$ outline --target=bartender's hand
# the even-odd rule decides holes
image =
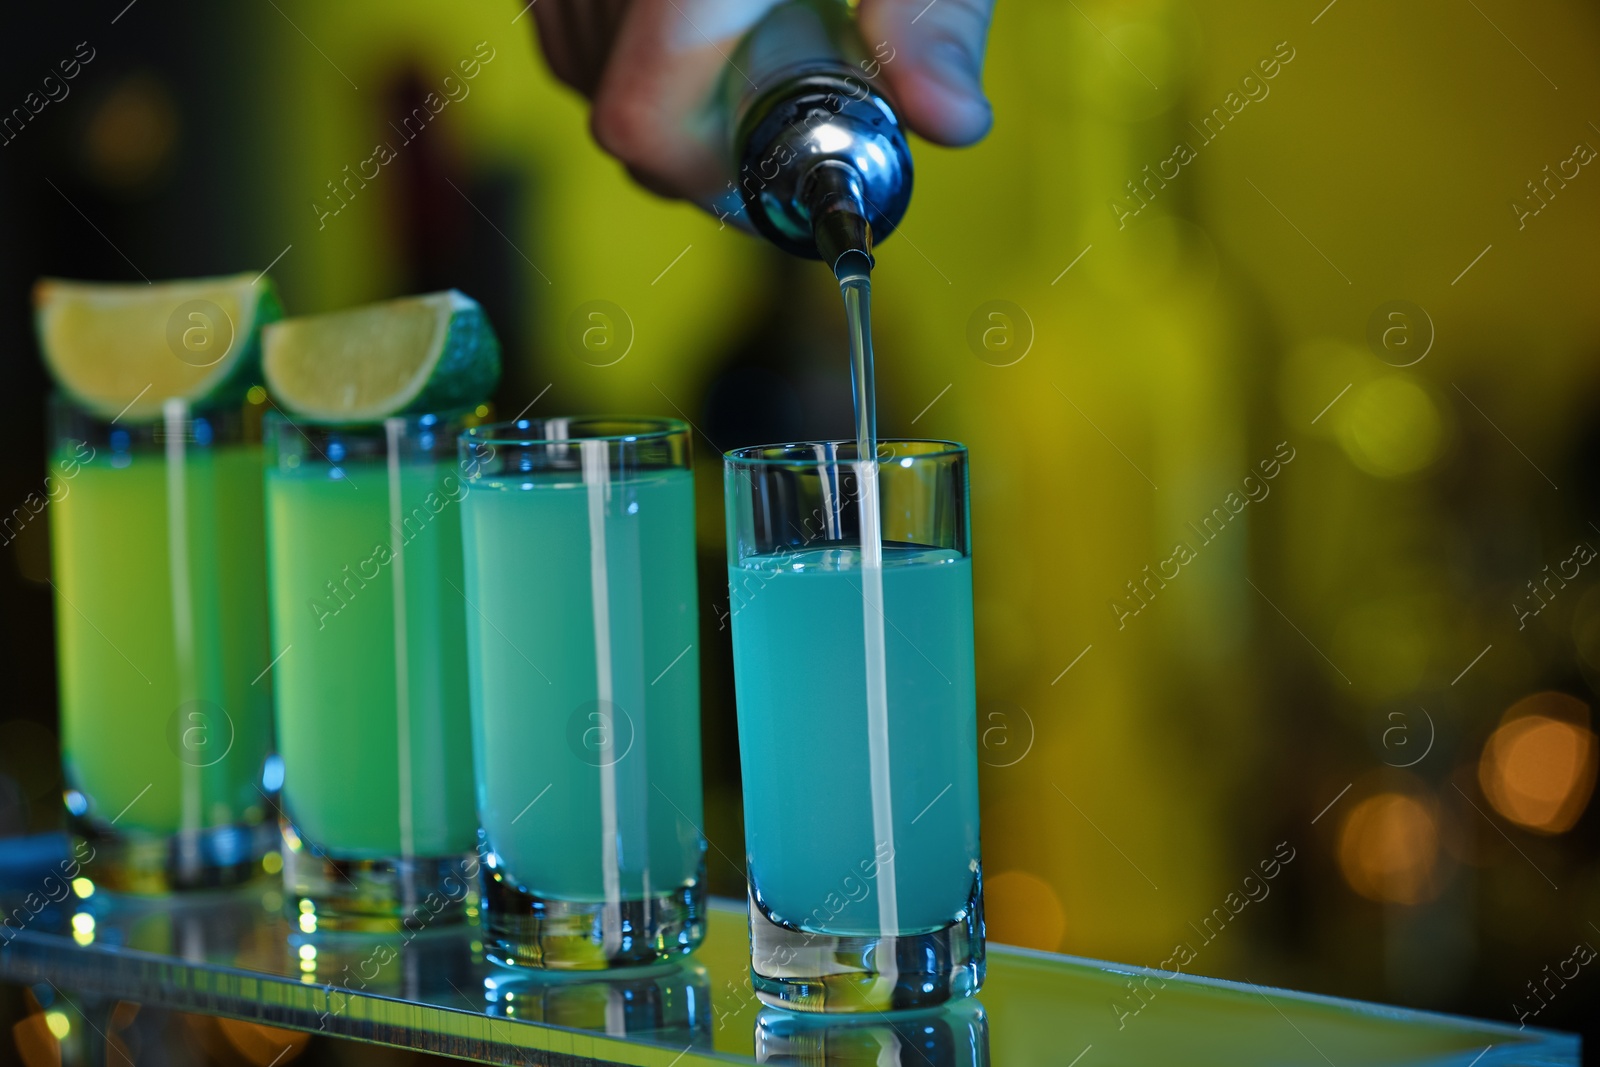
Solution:
[[[543,52],[557,78],[592,100],[591,129],[601,147],[624,163],[637,181],[661,195],[703,200],[722,191],[730,177],[720,130],[707,109],[716,84],[738,40],[779,0],[534,0],[532,7]],[[960,147],[980,140],[991,127],[992,113],[980,81],[992,0],[860,0],[858,15],[862,37],[877,62],[862,74],[884,87],[910,129],[934,143]]]

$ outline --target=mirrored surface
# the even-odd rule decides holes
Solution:
[[[714,901],[705,946],[684,964],[546,979],[511,973],[484,963],[475,927],[457,926],[386,935],[308,933],[284,917],[281,887],[271,878],[227,892],[152,899],[119,897],[80,883],[65,897],[45,885],[51,852],[35,838],[0,843],[0,889],[7,917],[0,938],[0,979],[104,999],[113,998],[437,1052],[486,1063],[584,1062],[650,1065],[717,1063],[973,1066],[984,1064],[1113,1067],[1174,1063],[1236,1067],[1295,1064],[1529,1067],[1579,1063],[1578,1040],[1568,1035],[990,945],[988,980],[979,998],[929,1012],[844,1018],[799,1017],[761,1005],[749,986],[744,902]]]

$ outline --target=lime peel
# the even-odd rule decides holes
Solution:
[[[282,317],[282,307],[272,282],[264,275],[240,274],[151,284],[94,282],[41,278],[33,289],[36,335],[46,367],[59,388],[74,401],[97,415],[131,423],[159,418],[166,400],[177,397],[195,408],[239,402],[248,389],[261,381],[260,326]]]
[[[263,365],[268,390],[287,412],[304,420],[323,423],[373,422],[393,415],[471,407],[485,400],[497,384],[500,371],[500,345],[481,307],[460,291],[451,290],[377,303],[320,315],[285,319],[264,332]]]

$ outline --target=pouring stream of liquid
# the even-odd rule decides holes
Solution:
[[[844,273],[839,280],[847,318],[857,437],[855,468],[860,495],[859,503],[863,625],[870,785],[880,934],[892,936],[898,933],[898,905],[895,873],[893,812],[891,788],[882,560],[882,537],[879,498],[873,363],[870,326],[870,275],[864,271]],[[879,954],[878,971],[892,984],[896,977],[893,949]]]

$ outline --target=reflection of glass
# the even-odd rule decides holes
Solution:
[[[799,1015],[773,1008],[762,1009],[755,1026],[755,1053],[757,1063],[791,1067],[989,1067],[989,1026],[984,1008],[977,1000],[964,1000],[944,1007],[887,1015],[842,1018]]]
[[[923,1007],[975,992],[984,967],[977,801],[975,694],[965,449],[948,443],[899,441],[883,443],[876,471],[883,540],[879,571],[860,546],[855,444],[848,442],[757,447],[728,453],[725,470],[732,620],[751,900],[753,983],[764,1001],[801,1010],[854,1011]]]
[[[277,690],[279,748],[284,760],[285,884],[302,926],[421,927],[460,919],[476,862],[468,858],[475,841],[466,678],[459,505],[466,488],[452,464],[456,421],[425,414],[352,427],[298,426],[279,416],[268,416],[268,530]]]
[[[694,961],[614,970],[601,977],[532,972],[492,975],[484,981],[488,1014],[566,1028],[602,1032],[615,1037],[639,1038],[675,1047],[680,1052],[687,1047],[709,1049],[713,1046],[710,977],[705,967]]]
[[[253,684],[268,661],[259,445],[249,442],[239,411],[190,412],[180,401],[169,402],[163,420],[153,424],[106,423],[59,399],[52,404],[54,443],[46,489],[50,498],[63,750],[69,811],[93,850],[88,876],[114,888],[144,892],[223,884],[249,877],[272,840],[261,776],[271,740],[269,683]]]
[[[476,980],[474,958],[460,941],[461,927],[441,927],[416,933],[401,930],[382,937],[366,933],[293,934],[286,940],[302,983],[330,987],[330,998],[324,1009],[331,1015],[348,1012],[349,995],[382,996],[414,1001],[435,998],[460,1005],[458,990],[467,990]]]
[[[704,886],[700,764],[693,486],[687,427],[667,419],[560,418],[478,428],[461,436],[462,466],[471,484],[464,511],[465,568],[479,808],[485,843],[485,946],[490,958],[509,965],[577,969],[644,963],[691,950],[703,937]]]

